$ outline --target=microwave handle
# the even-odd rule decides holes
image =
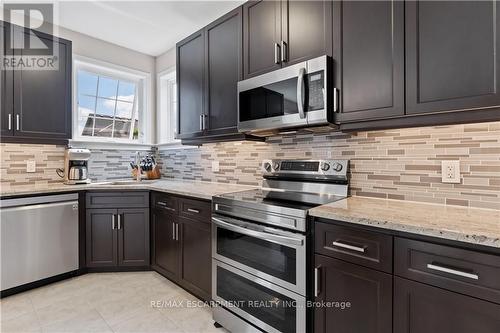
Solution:
[[[304,96],[305,90],[304,83],[304,79],[306,72],[305,68],[300,68],[298,77],[297,82],[297,104],[300,118],[303,119],[305,118],[304,105]]]

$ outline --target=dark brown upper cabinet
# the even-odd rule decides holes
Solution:
[[[334,86],[339,89],[339,112],[336,120],[341,123],[378,118],[386,118],[404,115],[404,1],[337,1],[333,3],[334,27],[333,50],[335,82]]]
[[[57,44],[58,56],[58,67],[54,70],[2,70],[2,104],[1,108],[2,128],[2,141],[10,141],[30,143],[47,142],[62,143],[71,138],[72,130],[72,45],[71,41],[49,35],[38,31],[25,29],[21,27],[2,22],[4,35],[11,33],[13,40],[36,37],[44,42]],[[3,38],[3,55],[7,52],[7,44],[11,38]],[[14,55],[24,56],[24,49],[18,49]]]
[[[243,5],[244,70],[244,79],[265,73],[276,69],[319,56],[332,54],[332,1],[268,1],[262,0],[260,1],[249,1]]]
[[[179,114],[178,121],[178,126],[179,132],[177,137],[181,139],[201,135],[203,131],[203,127],[204,115],[203,110],[204,90],[204,31],[200,30],[177,44],[177,71],[178,97],[178,110]]]
[[[498,21],[500,7],[496,1],[406,1],[406,106],[407,114],[415,114],[456,110],[463,110],[496,106],[500,106],[500,25]]]
[[[179,132],[177,136],[183,143],[194,144],[216,141],[242,139],[248,138],[244,135],[237,132],[237,82],[242,79],[242,8],[239,7],[216,20],[206,27],[185,39],[177,44],[177,50],[178,109]]]

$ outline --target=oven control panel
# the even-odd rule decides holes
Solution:
[[[325,176],[331,176],[337,178],[347,178],[349,160],[264,160],[262,163],[262,171],[265,176],[286,176],[287,174],[291,175]]]

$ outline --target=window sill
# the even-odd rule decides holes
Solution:
[[[89,140],[70,140],[68,146],[76,148],[101,149],[112,149],[131,150],[135,150],[146,151],[151,150],[154,145],[150,144],[129,142],[111,142],[113,141],[108,142]]]

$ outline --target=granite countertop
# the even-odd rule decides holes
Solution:
[[[314,208],[309,211],[310,215],[323,218],[386,229],[411,233],[493,247],[500,248],[500,210],[494,210],[422,203],[407,201],[358,197],[349,197],[349,198]]]
[[[167,179],[161,179],[159,180],[146,180],[136,183],[131,180],[127,180],[127,183],[117,185],[113,184],[109,181],[89,184],[71,185],[66,185],[62,183],[35,185],[18,186],[14,189],[2,189],[0,192],[0,197],[42,194],[70,192],[86,190],[151,190],[193,197],[202,199],[211,200],[212,196],[227,193],[241,191],[256,188],[252,186],[222,183]]]

